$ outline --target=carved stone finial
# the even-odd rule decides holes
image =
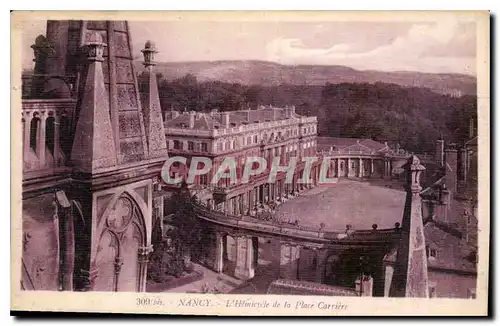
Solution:
[[[407,185],[414,193],[418,193],[422,188],[420,185],[420,178],[421,174],[425,169],[425,167],[420,163],[420,159],[416,156],[415,155],[411,155],[408,160],[406,166],[408,179],[408,183]]]
[[[44,60],[49,54],[54,53],[54,48],[49,41],[47,41],[46,37],[42,35],[40,35],[35,39],[35,43],[30,47],[33,49],[34,53],[34,57],[33,61],[35,62],[39,62]]]
[[[103,57],[104,49],[107,45],[105,44],[103,39],[101,35],[100,34],[96,32],[92,32],[88,37],[88,38],[84,45],[86,49],[87,59],[90,61],[103,61]]]
[[[155,54],[159,52],[156,50],[155,43],[149,40],[145,43],[145,47],[141,52],[143,53],[144,59],[144,63],[143,61],[144,66],[149,67],[147,66],[152,66],[156,65],[154,58]]]

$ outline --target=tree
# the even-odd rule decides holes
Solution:
[[[166,205],[173,213],[170,220],[167,224],[168,231],[166,232],[167,240],[162,241],[155,243],[148,274],[150,279],[156,282],[165,282],[169,276],[177,277],[181,276],[184,272],[190,272],[193,268],[190,258],[192,254],[197,255],[201,252],[200,243],[202,243],[203,229],[193,210],[193,200],[185,183],[179,191],[175,193],[166,201]]]
[[[180,253],[185,257],[190,257],[193,253],[196,257],[200,251],[200,245],[203,234],[200,220],[196,216],[193,207],[193,199],[189,192],[185,183],[181,188],[179,192],[174,193],[166,204],[171,206],[175,211],[169,223],[172,228],[170,235],[176,251]]]

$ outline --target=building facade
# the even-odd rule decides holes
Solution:
[[[127,21],[48,21],[46,36],[40,35],[33,43],[35,67],[29,95],[22,101],[21,120],[23,132],[22,216],[23,232],[21,288],[26,290],[105,291],[144,291],[151,243],[154,183],[167,156],[167,152],[155,77],[145,98],[139,96]],[[145,57],[146,70],[151,71],[151,60]],[[152,52],[151,44],[146,44],[145,52]]]
[[[165,113],[165,127],[170,155],[187,158],[186,164],[176,164],[169,169],[173,177],[181,176],[187,179],[192,157],[207,157],[212,163],[212,168],[207,174],[195,177],[193,189],[206,189],[210,191],[198,192],[199,199],[215,209],[236,215],[249,214],[272,202],[279,202],[318,182],[319,170],[317,162],[312,165],[310,173],[310,182],[298,183],[303,175],[305,163],[301,161],[305,157],[316,157],[316,142],[317,122],[316,117],[304,117],[296,114],[294,108],[277,108],[267,107],[254,110],[203,113],[170,111]],[[275,160],[282,166],[287,166],[293,156],[297,161],[293,184],[285,183],[285,173],[278,173],[275,183],[269,183],[268,178],[271,168],[271,163]],[[240,183],[247,159],[251,157],[260,157],[265,159],[267,163],[265,171],[246,183]],[[222,178],[212,185],[212,179],[227,158],[234,159],[236,164],[236,182],[232,184],[230,178]]]

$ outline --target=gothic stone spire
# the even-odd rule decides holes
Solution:
[[[98,33],[95,32],[90,35],[85,45],[86,54],[89,62],[79,113],[71,155],[71,162],[77,171],[88,173],[92,173],[99,169],[113,166],[117,164],[116,150],[109,110],[108,98],[105,86],[102,67],[103,55],[105,45],[102,38]]]
[[[147,139],[149,157],[166,157],[167,155],[166,139],[158,91],[156,75],[153,70],[155,65],[154,56],[157,52],[155,48],[155,44],[151,41],[147,41],[143,50],[145,71],[146,76],[145,81],[146,86],[142,95],[141,101],[143,108],[144,123]]]
[[[401,239],[399,244],[389,296],[394,297],[428,297],[428,284],[427,265],[426,248],[422,217],[420,192],[422,189],[420,185],[420,178],[421,174],[425,169],[416,156],[412,155],[404,167],[407,172],[407,193],[403,218],[402,222]]]

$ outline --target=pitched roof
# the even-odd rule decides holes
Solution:
[[[331,149],[336,150],[360,151],[369,153],[373,152],[377,152],[381,153],[391,151],[391,150],[387,145],[371,139],[349,138],[325,137],[317,137],[317,147],[319,150],[323,150],[327,151]]]
[[[206,114],[202,113],[195,113],[194,116],[194,129],[209,130],[214,129],[215,126],[220,127],[221,125],[220,123],[211,117]],[[165,122],[165,128],[188,128],[192,113],[184,113],[172,119]]]
[[[478,138],[476,135],[475,137],[468,141],[467,141],[465,145],[468,146],[477,146],[477,138]]]
[[[473,257],[478,250],[460,237],[458,233],[444,223],[429,221],[424,225],[424,231],[426,243],[426,247],[436,250],[437,254],[435,258],[428,259],[428,268],[434,268],[473,273],[477,272],[477,267]],[[387,262],[395,262],[397,254],[397,246],[383,259]]]
[[[272,282],[268,287],[267,294],[278,294],[301,295],[319,295],[342,296],[357,296],[357,293],[354,289],[340,286],[334,286],[318,283],[306,281],[302,281],[289,279],[279,279]]]
[[[355,146],[360,145],[368,149],[378,151],[388,147],[384,144],[379,142],[371,139],[355,138],[326,137],[317,137],[317,141],[318,145],[326,145],[333,146],[336,148],[343,148]]]
[[[186,112],[180,113],[177,117],[172,118],[174,111],[167,111],[165,114],[165,128],[187,128],[189,125],[190,114],[195,116],[195,124],[194,129],[212,129],[216,127],[223,128],[225,123],[223,116],[227,114],[230,126],[237,126],[245,124],[258,123],[269,121],[275,121],[279,120],[300,118],[300,116],[293,113],[292,109],[286,108],[265,107],[254,110],[243,110],[223,112],[213,112],[209,113],[193,112]]]

